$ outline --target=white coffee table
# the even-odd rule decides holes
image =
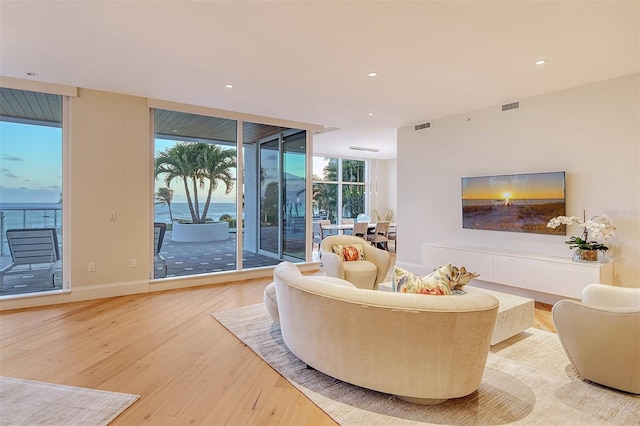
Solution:
[[[479,289],[495,296],[499,302],[498,314],[491,341],[492,346],[507,339],[535,325],[534,308],[536,302],[532,299],[500,292],[479,288]],[[391,283],[388,282],[379,284],[379,291],[391,291]]]

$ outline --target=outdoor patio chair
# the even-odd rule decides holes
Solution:
[[[4,285],[4,277],[6,273],[19,266],[28,266],[28,271],[35,271],[34,265],[47,265],[47,272],[51,278],[51,284],[55,288],[55,266],[60,260],[56,228],[33,228],[31,229],[11,229],[6,231],[6,235],[11,257],[12,263],[0,270],[0,285]]]
[[[161,278],[166,277],[167,273],[167,266],[166,261],[160,253],[162,246],[166,230],[166,223],[161,223],[155,222],[154,225],[154,278]]]

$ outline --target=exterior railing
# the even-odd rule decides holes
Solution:
[[[17,204],[13,205],[0,205],[0,236],[1,240],[0,249],[0,256],[8,252],[8,246],[6,236],[6,230],[20,228],[20,229],[39,228],[54,227],[52,228],[60,229],[62,225],[62,207],[58,204]]]

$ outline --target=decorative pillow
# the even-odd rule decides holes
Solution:
[[[395,266],[392,278],[392,288],[393,292],[412,293],[435,295],[452,295],[450,284],[451,282],[451,263],[441,267],[430,274],[422,277],[416,275],[399,267]]]
[[[459,268],[455,266],[452,266],[451,271],[451,282],[450,286],[452,290],[463,291],[463,287],[468,284],[470,280],[479,277],[479,274],[473,272],[467,271],[465,267],[463,266]]]
[[[359,243],[348,245],[343,245],[333,244],[331,247],[332,251],[340,257],[341,257],[343,261],[358,261],[365,260],[364,253],[364,246]]]

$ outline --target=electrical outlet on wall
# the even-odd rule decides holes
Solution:
[[[91,272],[95,272],[96,268],[96,266],[95,262],[91,261],[93,262],[89,262],[88,267],[88,271]]]
[[[132,258],[130,263],[132,268],[138,267],[137,266],[137,260],[136,258]]]

